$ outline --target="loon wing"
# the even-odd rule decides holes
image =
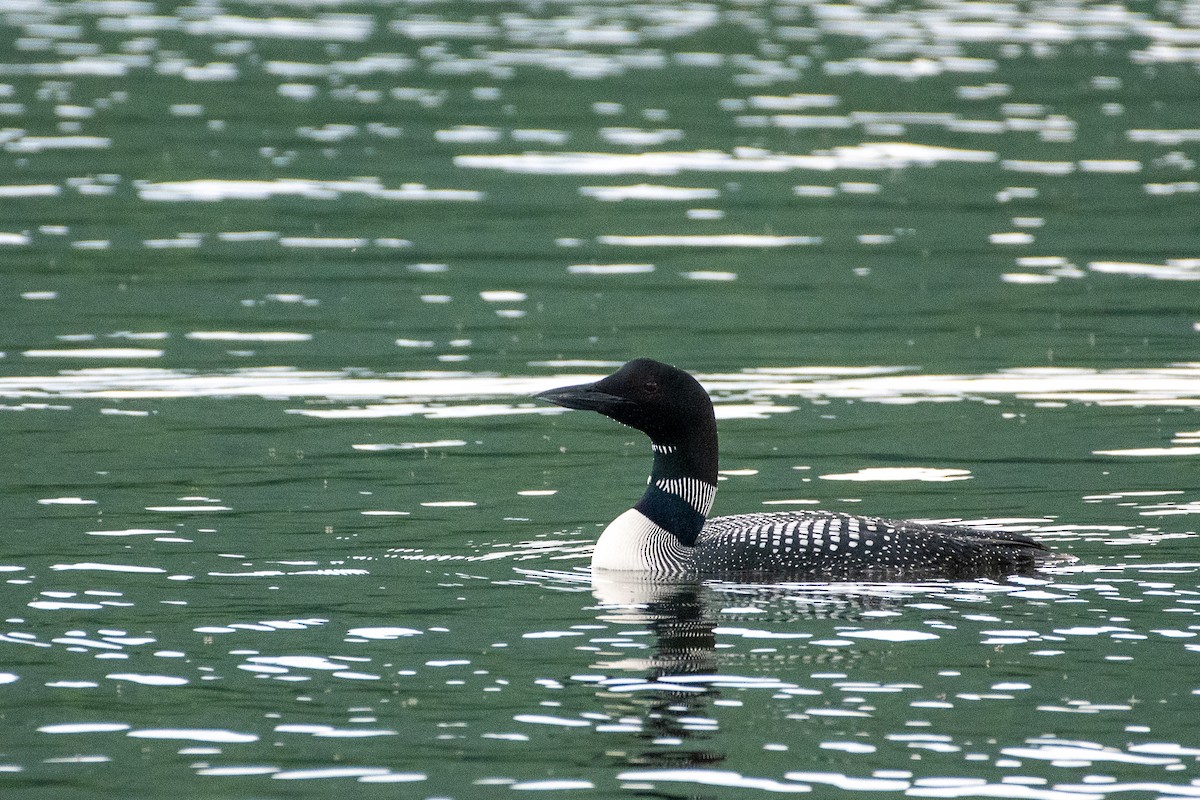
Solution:
[[[697,566],[705,573],[786,572],[826,578],[939,577],[998,576],[1032,571],[1052,556],[1038,541],[1020,534],[940,524],[926,524],[818,511],[735,515],[713,518],[706,523],[696,543]]]

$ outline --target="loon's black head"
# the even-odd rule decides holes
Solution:
[[[596,411],[621,423],[646,433],[655,445],[668,448],[678,448],[682,457],[690,462],[696,477],[715,483],[717,458],[716,426],[712,403],[707,393],[697,380],[684,371],[651,359],[641,358],[628,362],[613,374],[595,383],[563,387],[540,393],[535,397],[568,408]]]

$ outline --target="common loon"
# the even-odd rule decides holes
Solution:
[[[697,380],[683,370],[646,358],[635,359],[599,382],[557,388],[537,394],[537,398],[571,409],[593,410],[646,434],[651,440],[654,462],[646,491],[636,504],[609,524],[599,538],[592,557],[592,568],[674,576],[762,573],[849,579],[919,577],[966,578],[1028,573],[1051,562],[1074,560],[1067,556],[1057,556],[1034,539],[1019,534],[960,526],[899,521],[818,510],[743,514],[707,519],[717,490],[718,440],[711,398]]]

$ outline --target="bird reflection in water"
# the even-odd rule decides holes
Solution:
[[[647,746],[645,750],[620,754],[624,763],[669,768],[709,765],[724,761],[726,754],[706,749],[717,726],[706,723],[705,711],[719,695],[719,689],[702,682],[672,683],[670,679],[696,675],[710,675],[717,671],[715,623],[705,611],[704,588],[698,581],[673,582],[634,574],[593,574],[593,593],[599,604],[597,617],[602,621],[645,626],[652,633],[654,642],[651,656],[597,662],[596,669],[640,673],[644,680],[631,682],[624,692],[616,685],[604,693],[612,698],[614,716],[636,716],[643,720],[642,730],[637,735]]]
[[[608,675],[602,697],[610,703],[608,710],[614,717],[638,717],[640,750],[609,752],[630,765],[681,768],[722,762],[727,755],[713,747],[718,726],[709,708],[720,700],[723,688],[778,688],[780,677],[752,675],[762,668],[751,663],[755,655],[739,648],[718,649],[717,631],[738,620],[739,612],[753,612],[756,625],[782,624],[779,639],[794,639],[799,649],[787,656],[772,651],[772,673],[781,667],[872,672],[894,656],[894,642],[858,640],[853,647],[825,647],[821,636],[834,636],[847,623],[854,627],[882,611],[901,608],[915,597],[949,599],[969,596],[984,584],[952,583],[821,582],[753,584],[654,579],[639,573],[592,571],[592,589],[599,621],[640,627],[653,637],[643,655],[599,661],[592,666]],[[720,608],[734,596],[750,609]]]

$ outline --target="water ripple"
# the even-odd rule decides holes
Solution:
[[[440,419],[520,413],[555,414],[561,410],[524,402],[535,393],[564,383],[599,379],[602,373],[558,374],[551,376],[503,376],[457,372],[365,376],[362,371],[307,371],[290,368],[258,368],[206,374],[179,370],[126,368],[66,370],[57,374],[0,377],[0,397],[54,399],[89,398],[116,399],[164,399],[198,397],[237,397],[387,400],[387,404],[331,409],[311,408],[293,409],[290,413],[326,418],[422,415]],[[838,398],[884,403],[942,402],[1007,397],[1033,402],[1059,402],[1106,406],[1200,406],[1200,363],[1178,363],[1159,367],[1110,369],[1038,367],[1011,368],[983,374],[923,374],[909,368],[884,366],[848,369],[837,367],[776,367],[698,376],[714,396],[719,416],[745,416],[744,410],[785,411],[791,408],[738,404],[742,398]],[[517,398],[519,402],[465,405],[462,401]]]

